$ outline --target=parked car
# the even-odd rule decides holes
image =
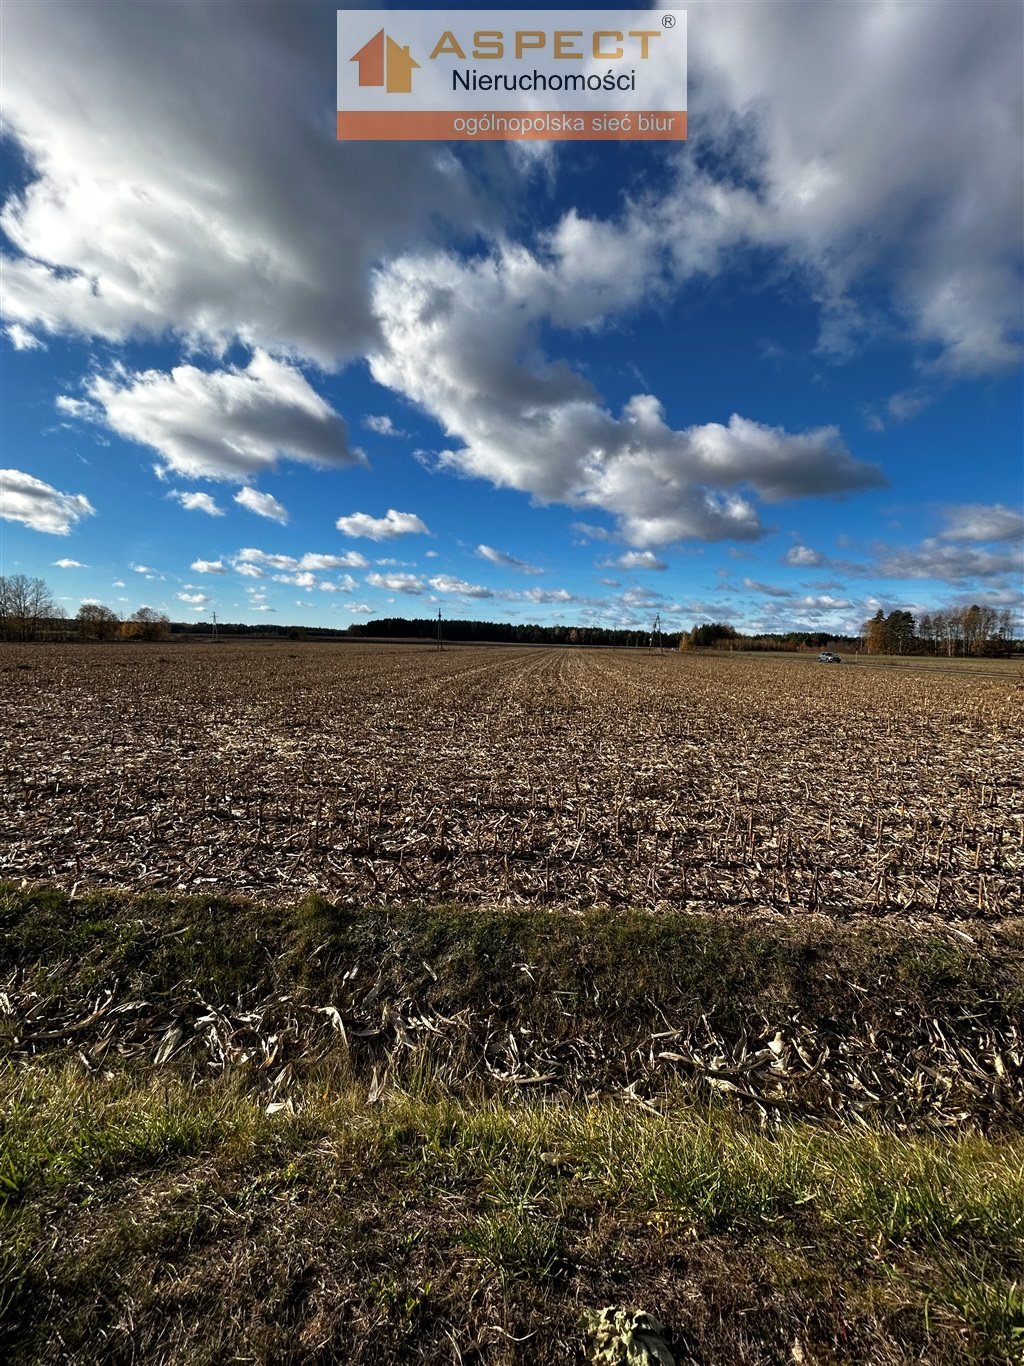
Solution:
[[[818,662],[829,664],[841,664],[841,657],[837,654],[823,650],[818,657]]]

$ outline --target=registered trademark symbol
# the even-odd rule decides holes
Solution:
[[[662,19],[662,24],[664,28],[669,29],[674,28],[676,21],[674,15],[670,14],[665,14]]]

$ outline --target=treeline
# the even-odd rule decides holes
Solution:
[[[924,654],[952,657],[956,656],[1007,657],[1015,650],[1016,624],[1011,608],[999,609],[985,605],[974,604],[967,607],[954,607],[921,615],[919,621],[907,610],[894,610],[886,614],[881,608],[863,627],[865,650],[875,654]]]
[[[858,646],[858,638],[825,632],[795,630],[784,633],[762,633],[754,635],[743,635],[728,623],[702,623],[683,633],[679,640],[679,649],[723,648],[750,651],[797,652],[803,650],[820,650],[827,647],[853,649]]]
[[[472,620],[445,619],[441,624],[443,639],[471,643],[548,644],[590,646],[647,647],[652,638],[650,629],[618,629],[590,626],[544,625],[533,623],[500,623]],[[436,618],[420,619],[384,618],[350,625],[348,635],[358,637],[395,637],[436,640],[438,635],[438,622]],[[678,633],[660,633],[656,642],[673,649],[679,641]]]

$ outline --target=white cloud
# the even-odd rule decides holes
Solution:
[[[218,560],[214,561],[198,559],[189,566],[198,573],[215,574],[225,574],[227,571],[222,561]]]
[[[425,590],[422,580],[415,575],[399,573],[389,574],[383,574],[372,572],[366,576],[366,581],[370,586],[391,591],[417,595],[421,594]]]
[[[789,548],[784,557],[785,562],[790,565],[800,567],[811,567],[820,566],[826,563],[826,556],[818,550],[802,545]]]
[[[13,469],[0,469],[0,518],[20,523],[35,530],[49,534],[66,535],[78,521],[96,512],[85,495],[64,493],[32,475]]]
[[[564,589],[547,590],[537,588],[524,591],[520,596],[525,600],[535,604],[554,604],[574,602],[578,600],[575,595]]]
[[[1002,551],[994,552],[967,545],[946,544],[934,538],[929,538],[914,546],[881,549],[874,565],[864,567],[864,572],[895,579],[933,579],[949,583],[957,583],[967,580],[989,580],[1006,574],[1023,572],[1020,552]]]
[[[430,534],[424,522],[416,514],[389,509],[384,518],[375,518],[368,514],[360,512],[338,518],[336,528],[345,535],[353,537],[362,537],[378,541],[393,539],[406,534]]]
[[[129,568],[134,572],[145,575],[152,575],[157,572],[154,568],[143,564],[130,563]]]
[[[594,540],[606,542],[616,540],[615,534],[602,527],[578,521],[571,524],[572,530],[587,540]]]
[[[341,579],[335,582],[324,581],[319,583],[319,587],[321,591],[333,593],[349,593],[355,590],[358,585],[357,580],[350,575],[344,575]]]
[[[14,322],[7,325],[4,329],[12,345],[16,351],[23,351],[42,348],[46,349],[44,343],[35,335],[19,323]]]
[[[363,418],[363,426],[379,435],[397,437],[403,437],[408,434],[396,427],[390,417],[386,415],[369,415]]]
[[[262,578],[266,570],[273,569],[293,573],[314,570],[320,571],[342,568],[365,568],[369,562],[357,552],[346,552],[342,555],[308,552],[299,557],[265,552],[257,548],[248,547],[240,550],[232,561],[233,568],[240,574],[254,578]],[[285,578],[281,582],[292,582],[295,580]]]
[[[111,377],[95,376],[87,388],[105,423],[119,435],[157,450],[165,470],[189,477],[243,481],[276,467],[278,459],[286,458],[324,467],[358,463],[361,453],[349,447],[345,422],[312,388],[299,370],[257,349],[247,366],[209,371],[190,365],[175,366],[169,373],[156,370],[132,373],[117,369]]]
[[[223,516],[224,512],[209,493],[201,492],[195,492],[176,490],[172,490],[167,497],[177,500],[186,510],[202,512],[212,516]]]
[[[743,585],[747,590],[775,598],[789,598],[797,596],[795,590],[759,582],[750,578],[743,578]]]
[[[177,595],[178,599],[194,607],[201,607],[207,605],[211,600],[208,595],[201,593],[193,593],[179,592]]]
[[[122,588],[126,587],[126,582],[119,580],[114,580],[111,585],[117,588]]]
[[[62,558],[52,563],[57,567],[65,569],[74,568],[87,568],[90,566],[71,558]]]
[[[530,575],[538,575],[544,573],[543,569],[521,560],[508,553],[480,543],[476,549],[476,555],[500,566],[513,569],[518,572]]]
[[[368,562],[363,555],[355,551],[349,551],[341,555],[314,553],[305,553],[298,562],[299,567],[303,569],[326,570],[341,568],[363,568],[367,567]]]
[[[424,407],[460,445],[439,453],[439,466],[532,494],[536,499],[604,509],[617,517],[621,534],[636,547],[648,548],[680,539],[755,539],[764,533],[748,488],[767,501],[847,493],[884,484],[879,468],[854,459],[833,426],[795,434],[733,415],[728,424],[710,423],[675,431],[666,424],[661,403],[651,395],[634,395],[616,418],[600,405],[588,382],[562,362],[548,363],[539,352],[538,332],[545,319],[576,325],[594,321],[595,311],[627,303],[618,286],[594,276],[601,252],[584,253],[585,264],[560,240],[553,264],[522,249],[505,248],[469,264],[446,255],[402,259],[377,273],[375,300],[387,346],[369,357],[374,378]]]
[[[337,143],[333,115],[319,92],[325,81],[324,41],[333,32],[334,11],[278,5],[180,3],[149,8],[144,23],[125,23],[125,7],[98,1],[4,7],[4,133],[16,139],[34,174],[28,188],[8,198],[1,223],[18,253],[4,268],[4,305],[11,321],[55,332],[75,332],[116,341],[174,331],[187,341],[221,351],[234,340],[331,364],[360,353],[375,333],[366,295],[366,274],[374,262],[433,231],[436,218],[472,226],[483,216],[460,160],[427,143]]]
[[[473,584],[461,579],[447,575],[438,575],[429,580],[430,586],[437,592],[448,594],[454,594],[477,599],[487,599],[495,596],[493,590],[484,586]]]
[[[701,126],[717,128],[743,160],[720,177],[692,157],[680,162],[679,188],[647,215],[655,232],[667,233],[676,273],[721,270],[728,252],[742,246],[776,249],[805,274],[823,314],[823,345],[840,350],[869,325],[856,300],[859,286],[884,284],[897,315],[948,371],[971,375],[1005,367],[1019,357],[1019,258],[1021,227],[1020,93],[1021,9],[996,2],[944,11],[941,24],[931,6],[880,2],[819,7],[808,25],[808,8],[797,4],[716,5],[703,8],[700,38],[691,47]],[[947,99],[954,88],[964,116],[950,126]]]
[[[265,552],[257,548],[241,548],[236,558],[236,565],[245,564],[262,569],[273,568],[285,570],[298,568],[299,562],[293,557],[285,555]]]
[[[659,558],[652,551],[628,551],[615,558],[601,562],[600,568],[619,568],[625,570],[644,570],[663,571],[668,568],[667,563]]]
[[[259,491],[247,486],[241,489],[234,497],[234,501],[243,507],[257,515],[273,520],[281,524],[286,524],[289,520],[289,514],[286,508],[271,494]]]
[[[311,572],[306,571],[286,574],[282,573],[271,576],[275,582],[296,586],[307,589],[312,589],[316,587],[318,582]]]
[[[940,533],[940,539],[984,542],[1020,540],[1024,535],[1024,515],[1019,510],[1002,505],[965,504],[946,508],[947,527]]]

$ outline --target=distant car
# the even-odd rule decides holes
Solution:
[[[824,651],[819,654],[817,662],[829,664],[841,664],[841,657],[835,653]]]

